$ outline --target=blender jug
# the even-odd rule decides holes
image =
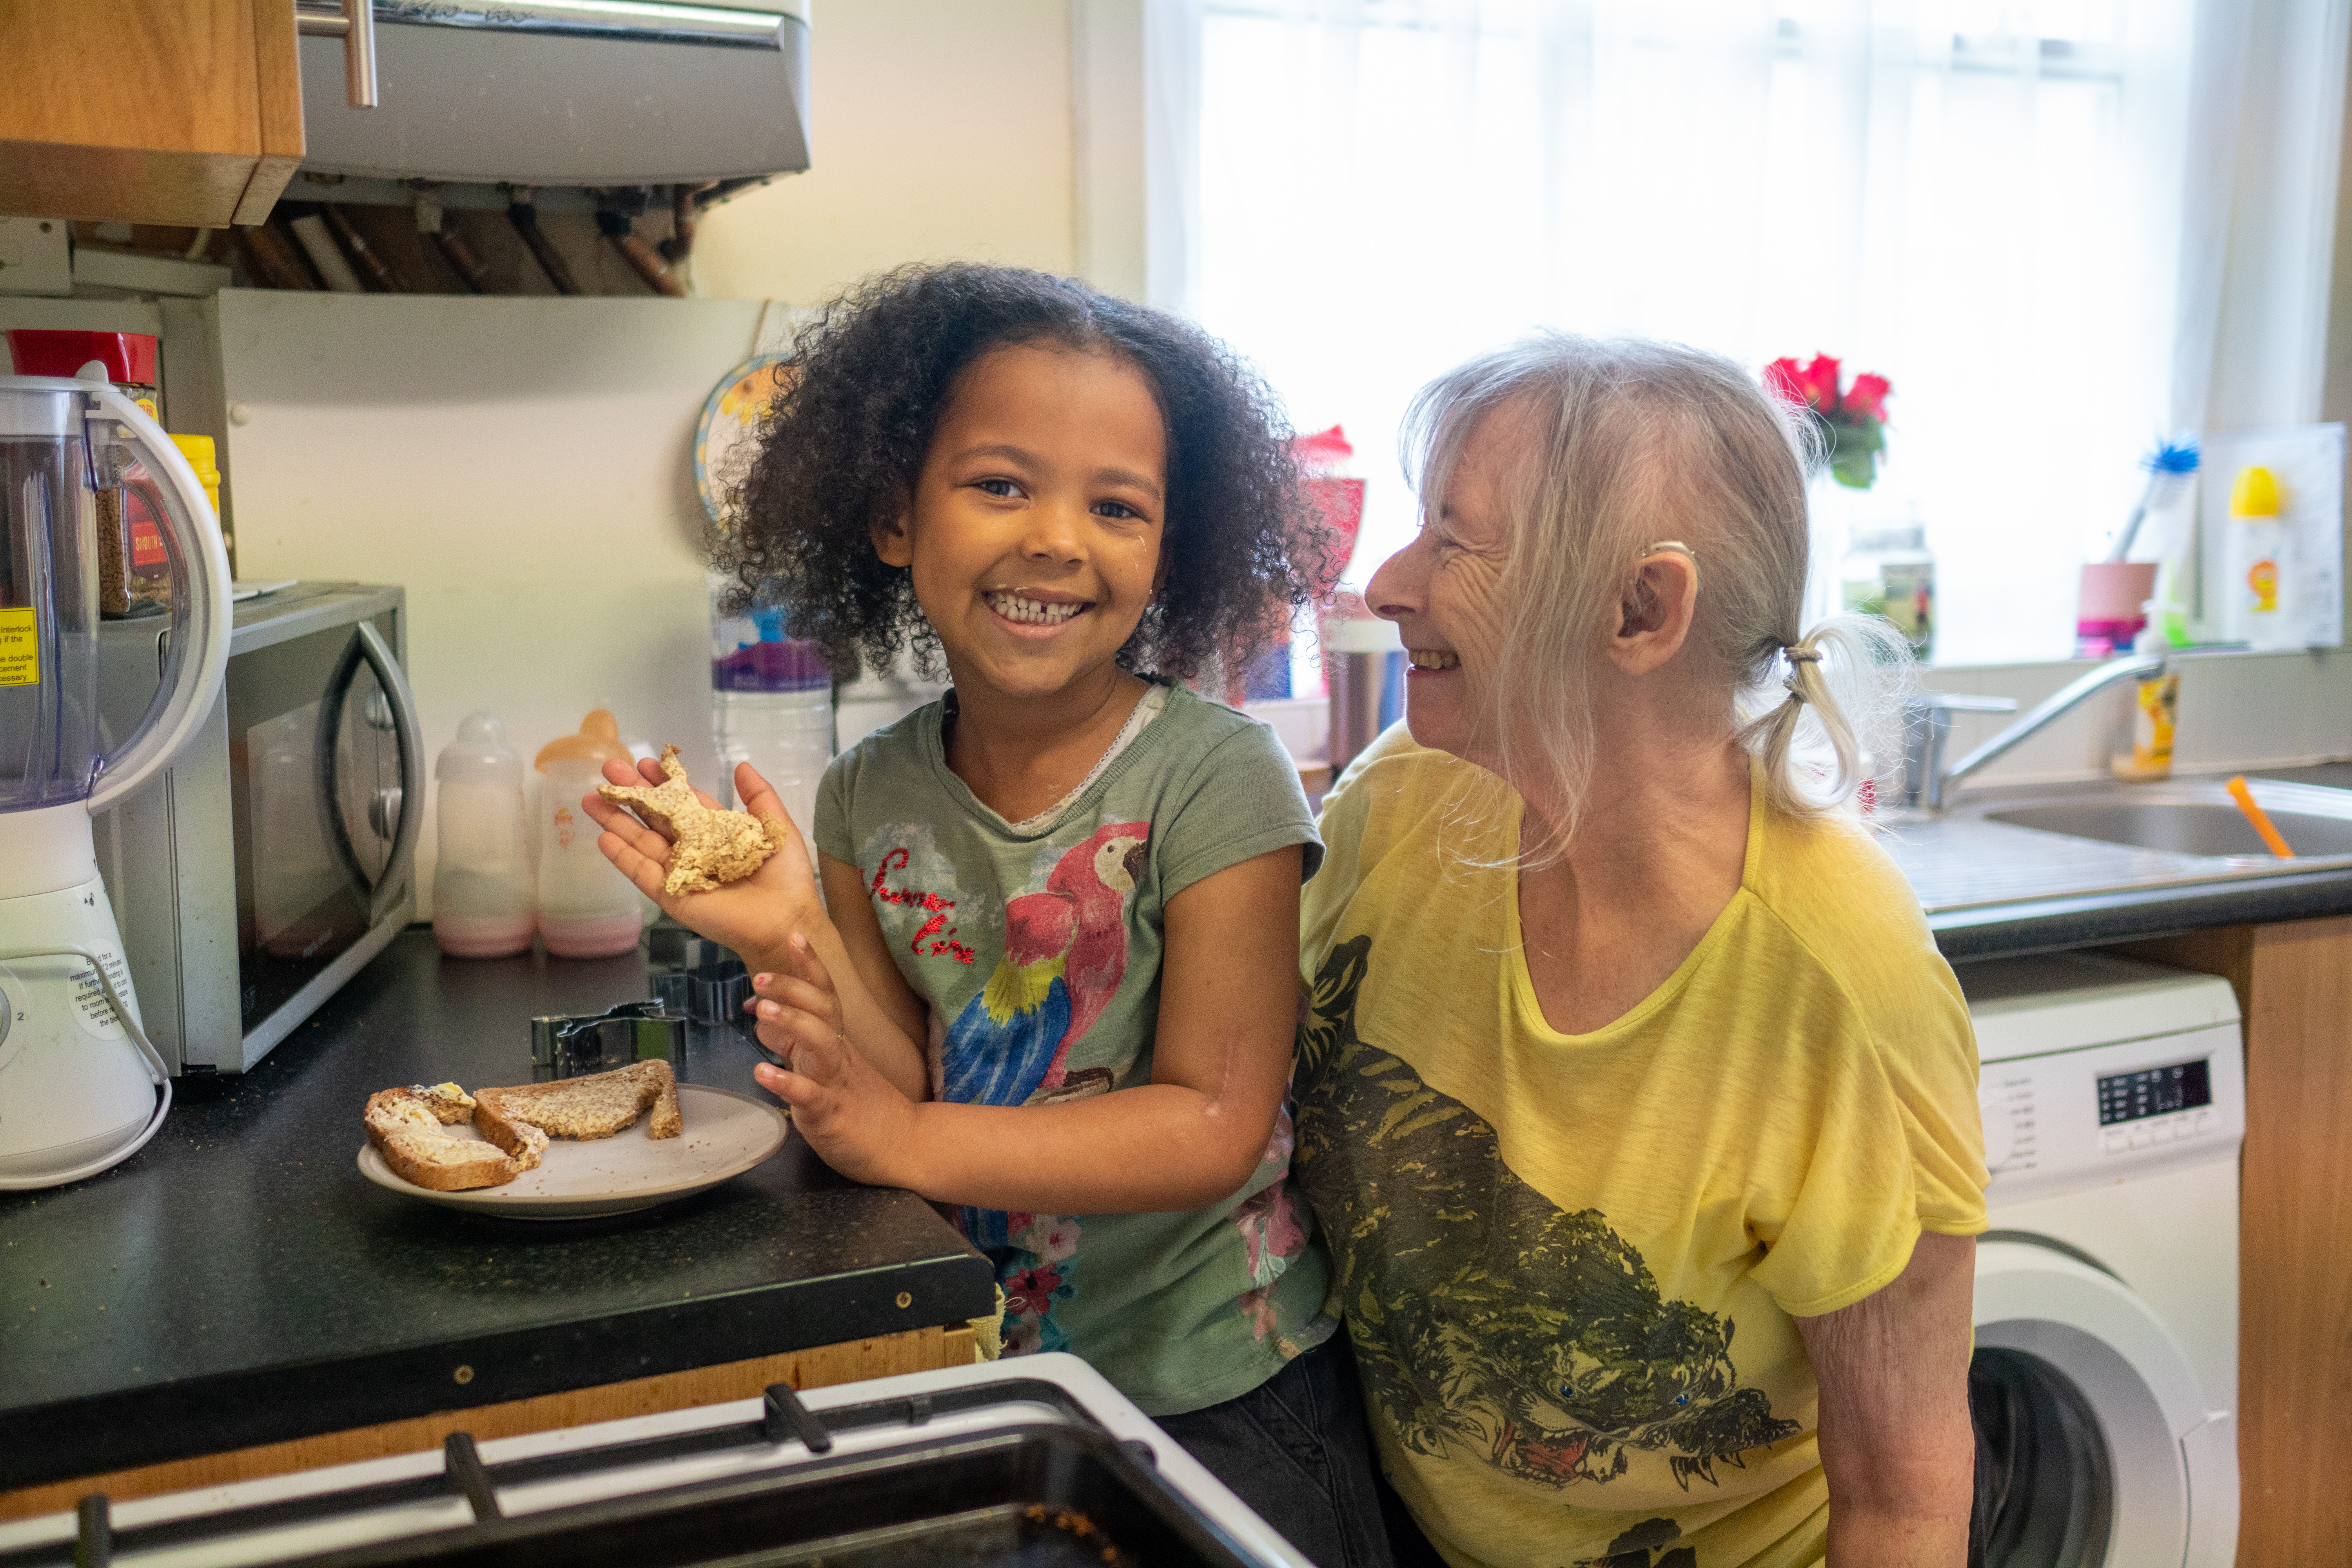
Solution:
[[[153,1134],[171,1101],[168,1075],[143,1034],[118,931],[96,864],[89,816],[136,789],[172,762],[218,700],[230,626],[227,564],[216,521],[186,459],[148,416],[105,383],[66,378],[0,377],[0,1189],[47,1186],[92,1174],[126,1157]],[[172,623],[158,694],[133,732],[110,750],[98,727],[99,492],[131,482],[139,464],[167,555]]]

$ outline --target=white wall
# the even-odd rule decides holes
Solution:
[[[721,376],[751,353],[761,308],[751,302],[601,299],[489,299],[228,290],[219,300],[242,578],[364,581],[404,586],[409,605],[408,665],[429,753],[437,755],[469,710],[496,711],[524,762],[597,705],[614,708],[626,737],[678,745],[698,781],[713,776],[706,580],[696,538],[702,513],[691,474],[691,441],[704,399]],[[427,918],[436,835],[429,814],[419,855],[420,918]]]
[[[814,136],[811,170],[736,197],[708,215],[697,243],[696,290],[712,298],[778,298],[812,305],[871,272],[913,260],[966,258],[1071,273],[1076,267],[1072,121],[1070,0],[843,0],[816,8],[811,33]]]

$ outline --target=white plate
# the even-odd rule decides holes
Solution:
[[[733,1091],[682,1083],[677,1086],[684,1129],[677,1138],[656,1141],[646,1134],[647,1116],[611,1138],[588,1141],[551,1140],[540,1166],[502,1185],[452,1192],[433,1191],[415,1185],[395,1173],[371,1143],[362,1142],[357,1157],[361,1173],[381,1187],[433,1204],[504,1218],[550,1220],[625,1214],[699,1193],[758,1165],[781,1149],[791,1125],[782,1109]],[[481,1141],[474,1127],[461,1122],[446,1129],[451,1135]]]

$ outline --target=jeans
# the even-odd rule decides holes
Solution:
[[[1261,1386],[1227,1402],[1185,1414],[1156,1418],[1160,1426],[1319,1568],[1392,1568],[1360,1394],[1347,1331],[1342,1326],[1323,1345],[1297,1356]]]

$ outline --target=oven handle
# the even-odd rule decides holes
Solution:
[[[370,927],[382,923],[407,880],[421,828],[425,804],[423,736],[414,695],[396,659],[371,619],[357,622],[356,652],[372,668],[393,710],[401,760],[402,803],[384,870],[372,892]]]

